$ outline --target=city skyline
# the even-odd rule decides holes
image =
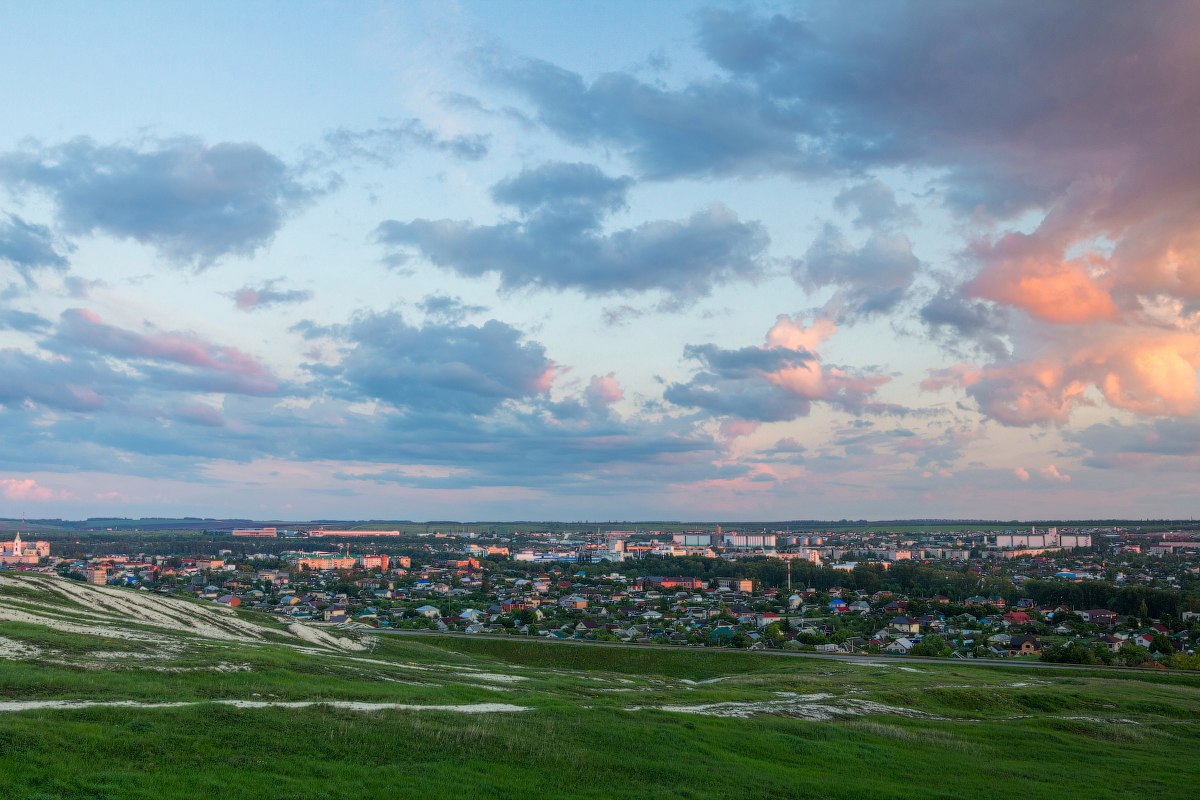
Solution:
[[[218,2],[191,7],[139,3],[15,6],[0,9],[5,125],[0,151],[0,517],[215,516],[257,519],[936,519],[1193,518],[1200,449],[1200,155],[1192,140],[1200,122],[1197,4],[803,3],[241,4]]]

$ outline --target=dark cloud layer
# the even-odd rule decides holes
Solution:
[[[661,290],[684,302],[709,295],[715,285],[754,278],[761,273],[768,236],[760,223],[740,221],[735,213],[718,203],[683,220],[659,220],[608,233],[601,229],[608,215],[623,206],[628,179],[610,178],[588,164],[549,164],[498,183],[492,192],[495,201],[517,207],[521,219],[480,226],[466,221],[417,219],[410,222],[386,221],[377,228],[378,240],[394,249],[393,261],[403,262],[410,247],[436,265],[470,277],[498,273],[503,288],[576,289],[590,295]]]
[[[853,172],[868,167],[924,164],[951,168],[949,185],[969,208],[982,201],[995,213],[1008,213],[1042,201],[1095,157],[1095,147],[1121,147],[1148,136],[1139,126],[1146,104],[1109,102],[1110,95],[1156,97],[1171,66],[1158,51],[1178,43],[1177,31],[1191,31],[1189,3],[1168,4],[1152,16],[1126,3],[1050,4],[1035,2],[872,3],[868,14],[833,2],[806,3],[795,15],[762,16],[746,9],[710,10],[701,16],[698,39],[702,52],[722,70],[716,77],[670,89],[650,84],[623,73],[605,73],[592,80],[545,62],[509,58],[490,51],[480,56],[490,76],[529,99],[541,123],[572,142],[620,147],[645,176]]]

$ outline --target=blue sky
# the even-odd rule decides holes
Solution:
[[[634,519],[707,518],[1191,516],[1200,457],[1200,249],[1198,157],[1186,133],[1199,123],[1195,5],[1166,2],[1153,14],[1126,4],[872,3],[868,4],[496,3],[58,3],[0,8],[0,297],[0,514],[51,516],[177,514],[312,517]]]

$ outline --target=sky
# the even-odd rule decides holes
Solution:
[[[0,517],[233,516],[267,519],[601,520],[1195,517],[1200,474],[1200,4],[992,2],[737,3],[363,2],[0,3]]]

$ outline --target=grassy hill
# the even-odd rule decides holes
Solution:
[[[413,638],[286,624],[275,619],[134,591],[89,587],[46,576],[0,572],[0,798],[241,798],[482,797],[680,798],[817,797],[837,798],[1130,796],[1193,797],[1200,782],[1200,677],[1128,672],[1093,673],[949,663],[933,665],[887,660],[860,663],[786,658],[738,652],[637,650],[449,637]]]

